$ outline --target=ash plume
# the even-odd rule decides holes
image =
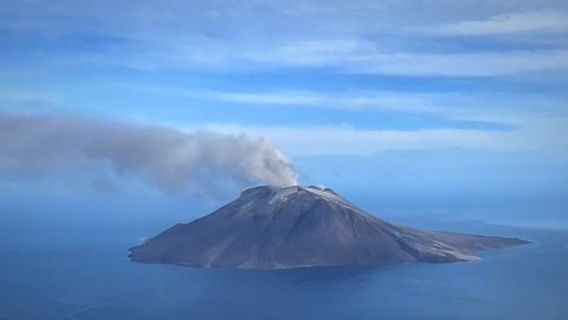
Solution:
[[[120,176],[134,176],[167,192],[200,192],[229,183],[242,186],[253,183],[261,183],[277,186],[296,185],[298,177],[290,161],[265,138],[254,139],[242,134],[238,135],[223,134],[206,131],[185,132],[171,127],[133,124],[87,118],[39,115],[0,114],[0,175],[28,179],[56,172],[62,174],[83,170],[111,170]]]

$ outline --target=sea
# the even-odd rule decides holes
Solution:
[[[139,229],[114,226],[91,230],[80,223],[61,226],[51,233],[35,233],[33,226],[18,229],[18,236],[4,237],[0,258],[0,319],[5,320],[115,320],[230,320],[313,320],[422,319],[426,320],[485,319],[505,320],[568,319],[568,229],[540,224],[511,224],[468,219],[439,220],[430,218],[408,217],[399,221],[430,229],[512,236],[532,241],[530,245],[483,253],[479,261],[442,264],[411,264],[371,267],[312,268],[271,271],[190,268],[170,265],[132,263],[127,257],[127,248],[138,243]],[[42,236],[46,246],[13,245],[5,241],[33,238],[35,242],[42,242]],[[82,230],[88,230],[89,237],[104,238],[104,242],[85,242]],[[66,246],[57,246],[57,236],[65,238]],[[5,223],[4,234],[11,233]],[[74,238],[78,238],[76,246],[71,245]]]

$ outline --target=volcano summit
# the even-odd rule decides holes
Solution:
[[[130,259],[137,262],[166,263],[197,267],[215,267],[257,269],[277,269],[324,266],[365,266],[417,262],[442,263],[476,259],[475,253],[484,250],[505,248],[529,243],[521,239],[442,232],[423,231],[386,222],[358,208],[328,188],[294,186],[283,188],[261,186],[245,190],[240,197],[205,217],[186,224],[178,224],[141,244],[130,249]]]

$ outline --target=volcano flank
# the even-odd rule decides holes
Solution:
[[[355,206],[329,188],[292,186],[283,188],[260,186],[243,191],[240,197],[205,217],[186,224],[178,224],[137,246],[130,249],[130,259],[138,262],[174,264],[195,267],[214,267],[256,269],[277,269],[334,266],[367,266],[415,262],[440,263],[472,260],[478,258],[474,255],[482,250],[498,249],[527,244],[527,241],[514,238],[425,231],[389,223]]]

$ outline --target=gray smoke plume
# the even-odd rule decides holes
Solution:
[[[253,139],[243,135],[232,135],[201,131],[190,133],[167,127],[138,125],[85,118],[37,115],[32,116],[26,115],[0,114],[0,174],[31,178],[49,172],[67,172],[75,170],[110,167],[117,175],[133,175],[168,192],[177,192],[201,190],[226,183],[246,184],[257,183],[279,186],[296,185],[298,177],[289,160],[266,139]]]

